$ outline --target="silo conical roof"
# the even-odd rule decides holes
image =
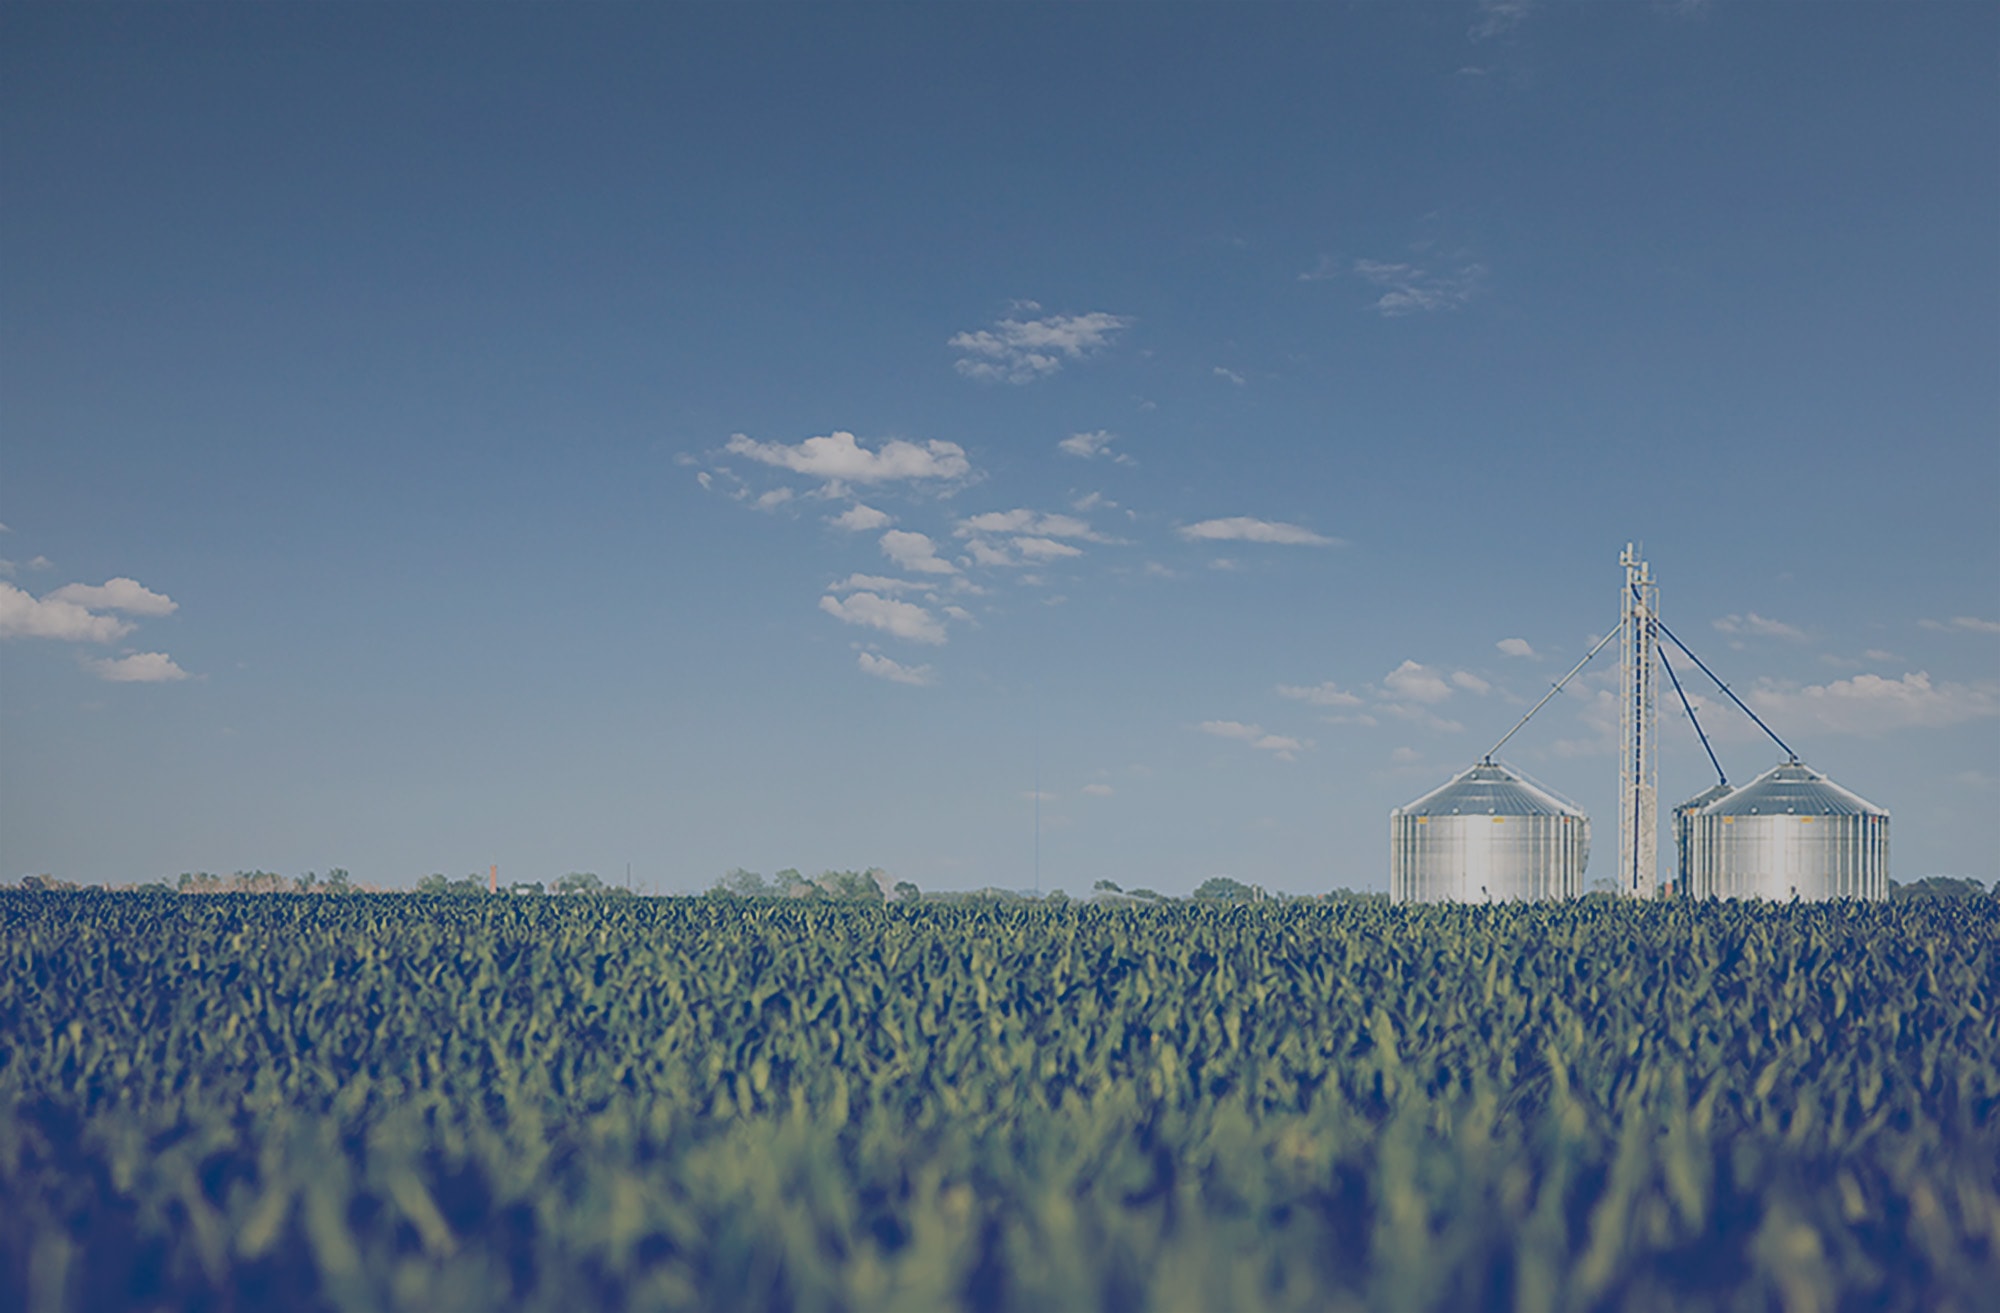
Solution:
[[[1747,784],[1703,808],[1702,815],[1727,816],[1784,814],[1819,815],[1862,815],[1885,816],[1889,813],[1800,762],[1792,761],[1774,767]]]
[[[1433,791],[1397,810],[1397,814],[1425,816],[1468,815],[1526,816],[1556,815],[1583,818],[1581,809],[1508,766],[1489,761],[1479,763]]]
[[[1725,783],[1718,782],[1675,807],[1675,813],[1690,813],[1701,810],[1721,799],[1727,797],[1735,791],[1732,787]]]

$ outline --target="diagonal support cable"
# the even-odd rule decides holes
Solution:
[[[1490,765],[1502,746],[1537,713],[1607,644],[1621,631],[1615,626],[1560,680],[1553,685],[1550,691],[1487,752],[1482,759],[1482,763]]]
[[[1659,629],[1699,668],[1708,676],[1725,695],[1777,744],[1791,762],[1796,763],[1799,759],[1798,755],[1753,711],[1694,653],[1662,622],[1655,621]]]
[[[1728,781],[1716,755],[1692,708],[1691,704],[1663,650],[1656,648],[1662,666],[1668,675],[1699,738],[1717,773],[1719,783],[1726,786]],[[1655,617],[1655,626],[1659,623]]]

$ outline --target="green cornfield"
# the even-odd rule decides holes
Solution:
[[[0,1306],[30,1310],[1368,1310],[1980,1310],[2000,1306],[2000,1012],[1993,903],[1634,905],[1602,898],[1556,907],[1394,908],[1374,903],[1135,907],[934,904],[875,906],[725,900],[14,894],[0,896]]]

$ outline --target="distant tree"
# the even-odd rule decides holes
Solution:
[[[777,872],[772,878],[772,895],[780,897],[816,897],[820,891],[816,885],[795,868],[786,868]]]
[[[322,893],[331,894],[347,894],[356,892],[350,881],[349,872],[343,868],[331,868],[320,887]]]
[[[316,891],[318,878],[315,872],[308,871],[294,878],[293,885],[294,891],[301,894],[308,894]]]
[[[1153,890],[1137,887],[1127,892],[1128,897],[1153,901],[1167,901],[1164,896]]]
[[[441,873],[435,873],[419,880],[416,887],[416,893],[431,895],[476,896],[487,892],[485,882],[476,875],[469,875],[459,880],[450,880]]]
[[[1896,901],[1921,900],[1951,900],[1983,898],[1989,896],[1985,887],[1977,878],[1961,878],[1934,874],[1907,884],[1901,884],[1892,880],[1890,886],[1891,898]],[[1996,884],[1996,893],[2000,893],[2000,884]]]
[[[1343,887],[1331,890],[1325,897],[1325,901],[1334,902],[1361,901],[1388,901],[1387,892],[1359,892]]]
[[[870,871],[826,871],[814,882],[827,897],[840,901],[879,903],[885,901],[881,888]]]
[[[896,882],[894,889],[896,901],[903,902],[915,902],[920,901],[922,896],[919,887],[911,881],[905,880]]]
[[[222,881],[217,876],[206,872],[183,872],[178,876],[177,887],[180,893],[208,893],[220,891]]]
[[[21,883],[24,889],[42,892],[75,891],[80,887],[75,883],[58,879],[48,874],[24,876]]]
[[[1199,900],[1242,902],[1254,901],[1258,893],[1250,886],[1226,876],[1214,876],[1204,881],[1193,893],[1193,898]]]
[[[606,892],[606,888],[598,876],[591,872],[571,872],[559,878],[555,885],[555,892],[559,895],[577,894],[590,895],[599,895]]]
[[[766,897],[772,896],[775,891],[761,874],[741,868],[732,868],[716,881],[710,892],[723,896],[747,898]]]
[[[530,883],[516,883],[510,886],[509,893],[514,896],[541,896],[545,894],[544,886],[539,882]]]
[[[1071,900],[1064,890],[1058,888],[1050,890],[1044,900],[1051,905],[1067,905]]]
[[[1119,885],[1107,879],[1099,879],[1093,886],[1094,891],[1101,892],[1120,893],[1124,892]]]
[[[163,881],[153,881],[136,885],[131,892],[146,894],[172,894],[176,892],[175,888]]]

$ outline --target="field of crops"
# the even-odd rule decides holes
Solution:
[[[1596,899],[1561,908],[1399,910],[1371,903],[1242,907],[856,906],[749,901],[15,894],[0,894],[0,1308],[61,1309],[1344,1310],[1982,1310],[2000,1301],[2000,917],[1991,901],[1854,906],[1634,906]]]

